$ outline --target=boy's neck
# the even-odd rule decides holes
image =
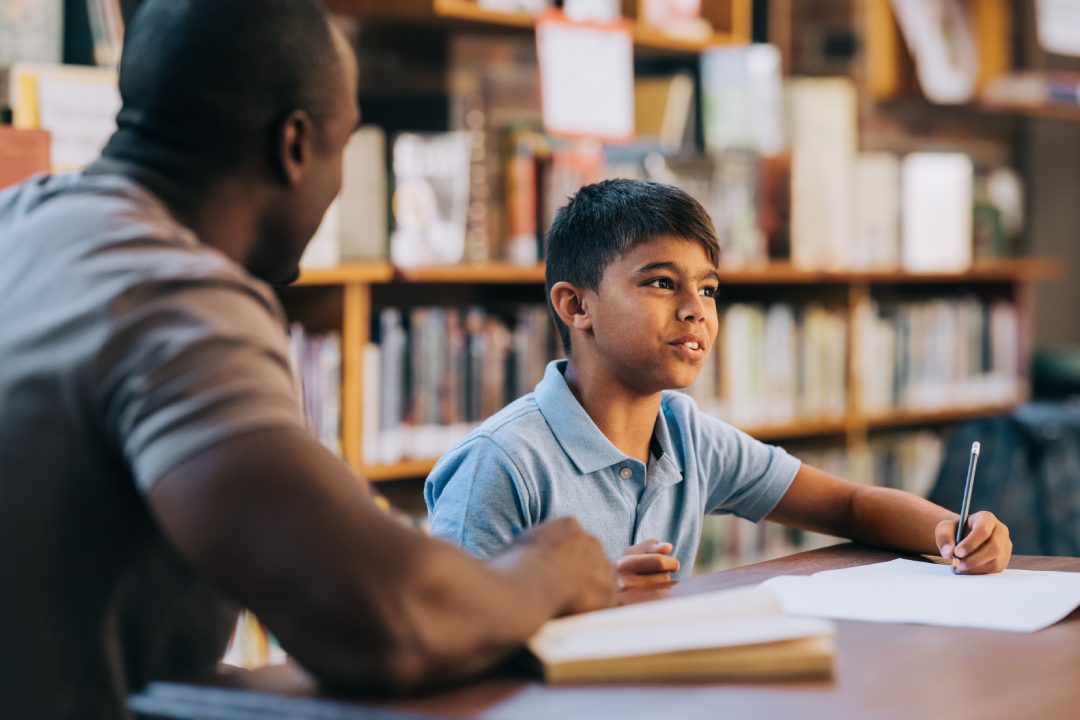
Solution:
[[[656,420],[662,397],[662,392],[641,395],[629,391],[609,374],[589,364],[577,365],[572,358],[568,362],[564,375],[567,384],[590,418],[610,442],[622,452],[647,464]]]

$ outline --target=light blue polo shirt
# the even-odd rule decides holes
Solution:
[[[692,399],[683,393],[664,391],[657,419],[648,466],[618,450],[601,432],[567,386],[564,375],[566,360],[552,361],[534,392],[519,398],[491,418],[440,459],[428,477],[424,489],[433,534],[484,558],[493,554],[525,530],[554,517],[575,516],[586,530],[599,537],[613,562],[631,545],[652,538],[672,543],[684,577],[691,572],[701,536],[702,520],[705,513],[731,513],[756,522],[765,517],[786,493],[801,463],[778,447],[766,445],[714,417],[701,413]]]

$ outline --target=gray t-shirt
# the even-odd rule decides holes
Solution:
[[[226,438],[262,428],[304,427],[289,368],[283,313],[271,289],[174,220],[155,196],[135,183],[113,174],[40,177],[0,193],[0,639],[0,714],[13,717],[122,717],[125,694],[154,678],[205,672],[221,656],[236,609],[188,570],[166,542],[148,510],[145,494],[164,473]]]

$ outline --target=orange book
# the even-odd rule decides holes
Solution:
[[[40,130],[18,130],[5,126],[0,126],[0,189],[21,182],[33,174],[50,171],[50,136],[48,132]]]

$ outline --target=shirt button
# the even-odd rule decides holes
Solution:
[[[622,467],[619,472],[621,478],[625,479],[629,479],[632,477],[633,473],[632,469],[629,467]]]

